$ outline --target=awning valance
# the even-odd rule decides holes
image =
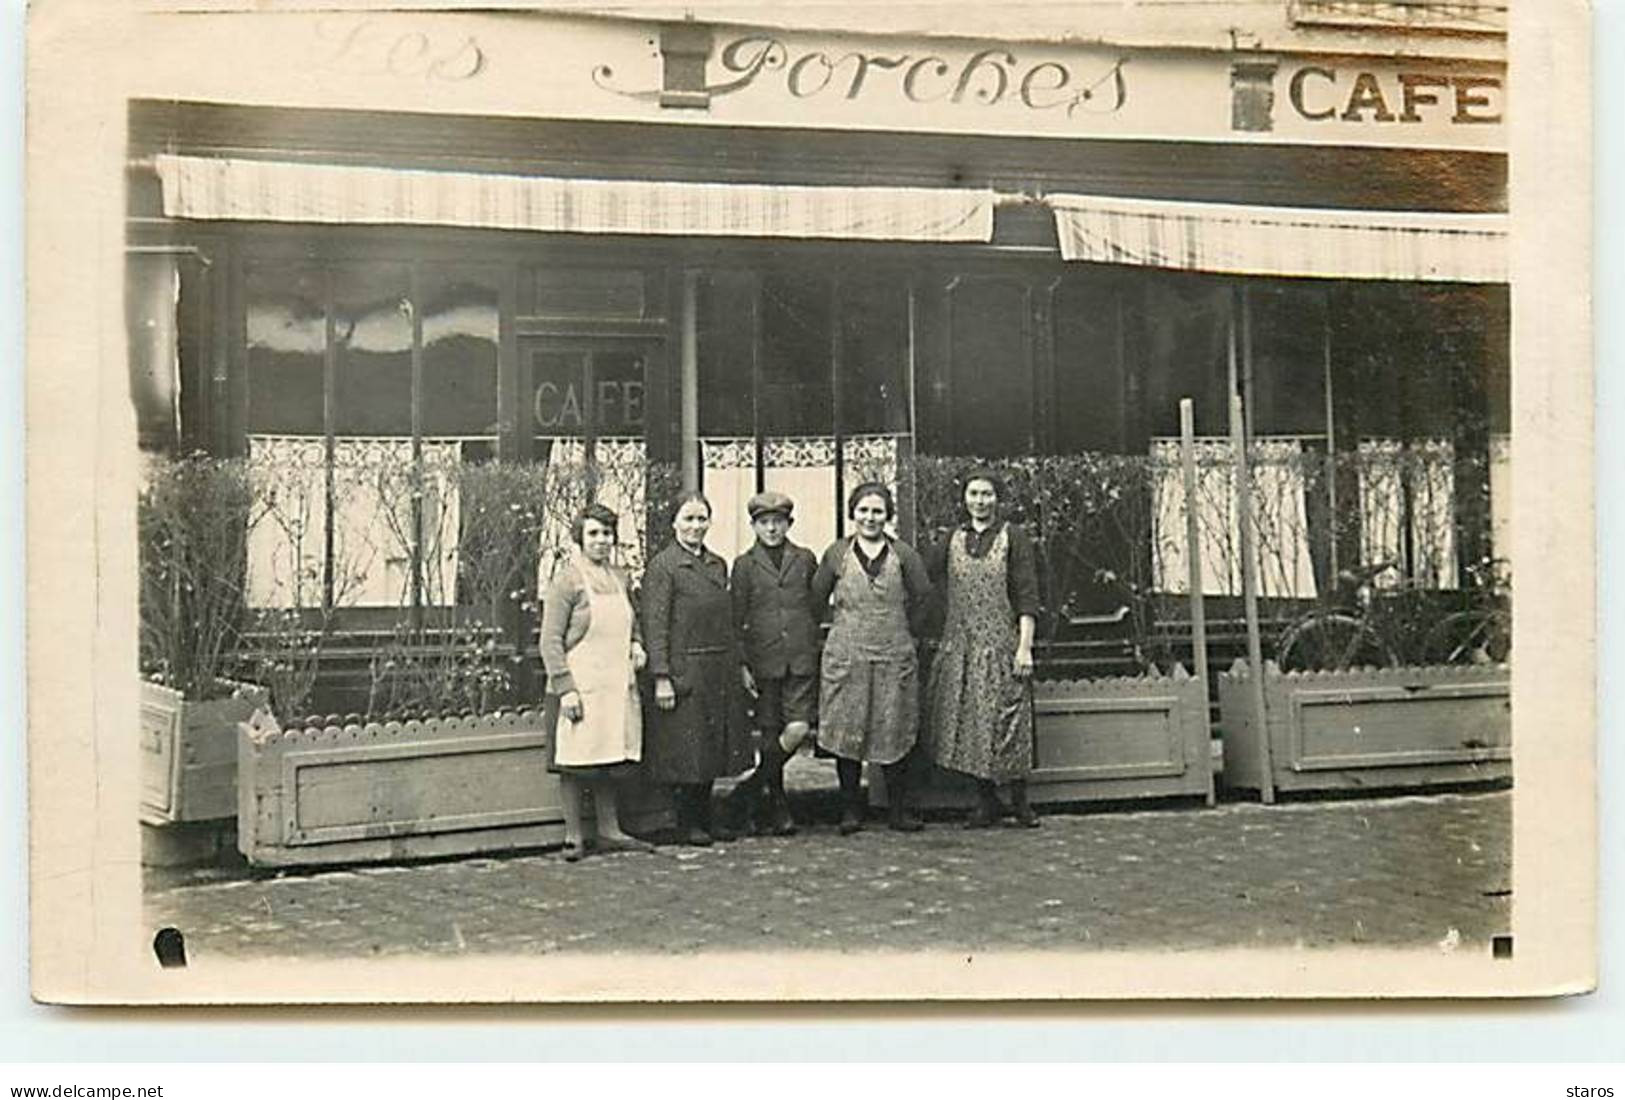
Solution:
[[[570,233],[919,241],[989,241],[992,236],[995,195],[987,190],[706,183],[635,180],[603,180],[468,173],[224,158],[160,155],[156,159],[165,215],[175,218],[341,224],[453,226]]]
[[[1419,281],[1505,282],[1508,269],[1506,215],[1274,207],[1052,194],[1045,199],[1054,208],[1062,257],[1067,260],[1139,265],[1180,270],[1280,276]]]

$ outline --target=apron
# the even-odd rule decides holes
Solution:
[[[886,765],[901,760],[915,744],[918,726],[918,664],[906,613],[907,599],[898,552],[888,553],[877,577],[871,580],[848,546],[833,594],[834,619],[822,657],[819,746],[835,756]]]
[[[640,760],[642,753],[641,713],[630,661],[632,614],[626,595],[617,583],[614,593],[598,593],[589,581],[585,586],[589,601],[590,615],[587,631],[565,658],[583,705],[583,719],[574,723],[560,711],[556,732],[555,764],[562,767],[582,767]]]
[[[1001,529],[988,553],[980,560],[969,555],[966,534],[956,531],[949,542],[948,613],[940,646],[928,682],[930,746],[933,760],[943,767],[984,780],[1007,781],[1025,778],[1033,766],[1033,712],[1027,683],[1014,676],[1013,661],[1018,639],[1016,616],[1007,593],[1009,535],[1007,527]]]

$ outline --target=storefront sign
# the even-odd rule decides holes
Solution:
[[[1332,60],[1284,50],[1171,49],[1092,42],[1066,43],[866,35],[532,14],[378,12],[355,15],[255,14],[253,35],[219,36],[212,22],[189,19],[153,35],[134,94],[161,98],[177,94],[176,74],[185,73],[186,98],[292,106],[699,125],[867,130],[1130,140],[1278,142],[1501,150],[1506,146],[1504,70],[1491,44],[1473,61],[1455,46],[1441,58],[1399,61],[1381,54],[1402,44],[1373,34],[1368,56]]]
[[[1287,99],[1291,109],[1300,120],[1315,123],[1385,124],[1390,123],[1472,126],[1496,125],[1502,122],[1503,81],[1497,74],[1414,71],[1381,72],[1349,66],[1336,67],[1314,64],[1292,68],[1287,79]]]
[[[898,51],[858,48],[835,49],[789,44],[777,36],[743,35],[723,41],[715,56],[723,79],[695,90],[709,97],[723,97],[757,86],[781,92],[792,101],[817,98],[853,101],[899,100],[916,105],[993,106],[1008,102],[1030,111],[1113,113],[1123,108],[1129,96],[1123,59],[1037,60],[1000,45],[957,51]],[[651,98],[651,90],[615,87],[613,67],[602,65],[593,70],[593,80],[601,89],[632,98]]]

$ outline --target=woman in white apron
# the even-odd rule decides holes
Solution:
[[[573,863],[585,855],[589,847],[583,831],[582,792],[590,788],[596,815],[596,851],[651,851],[653,846],[624,832],[619,823],[616,785],[619,775],[642,758],[642,718],[635,676],[646,660],[630,598],[627,576],[609,561],[618,528],[618,516],[602,504],[587,507],[571,527],[580,552],[559,568],[545,594],[539,646],[549,681],[543,728],[550,729],[549,770],[559,774],[565,822],[564,858]]]

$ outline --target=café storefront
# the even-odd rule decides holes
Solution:
[[[967,37],[534,14],[370,15],[310,24],[266,18],[267,53],[294,47],[351,77],[345,97],[292,87],[261,99],[136,99],[130,104],[128,258],[132,369],[144,448],[288,459],[307,517],[297,539],[267,526],[250,548],[250,603],[271,608],[338,604],[358,631],[456,599],[455,539],[425,559],[390,551],[390,523],[349,473],[381,453],[432,468],[496,460],[667,464],[714,500],[713,548],[728,556],[745,545],[744,498],[766,486],[798,499],[797,540],[816,547],[843,533],[843,491],[871,475],[897,484],[910,523],[915,456],[1158,455],[1178,436],[1178,399],[1193,397],[1199,435],[1224,437],[1230,393],[1241,393],[1255,442],[1289,455],[1417,445],[1437,456],[1420,485],[1352,486],[1351,499],[1388,491],[1431,501],[1367,543],[1411,549],[1405,569],[1443,588],[1463,583],[1462,564],[1501,551],[1509,429],[1503,36],[1477,23],[1464,35],[1293,17],[1325,5],[1283,3],[1258,35],[1209,41]],[[1328,573],[1307,541],[1280,549],[1265,595],[1312,600]],[[1109,617],[1112,595],[1085,579],[1062,599],[1076,623]],[[1328,506],[1288,479],[1276,493],[1304,515]],[[422,507],[456,530],[457,495],[431,492]],[[439,93],[434,110],[398,110],[392,88]],[[1202,585],[1219,599],[1237,594],[1236,577],[1217,567]],[[1176,554],[1156,574],[1170,592],[1186,586]],[[1490,471],[1482,487],[1453,475],[1469,457]],[[532,74],[530,101],[513,99],[515,69]],[[1418,553],[1413,527],[1444,532]]]

